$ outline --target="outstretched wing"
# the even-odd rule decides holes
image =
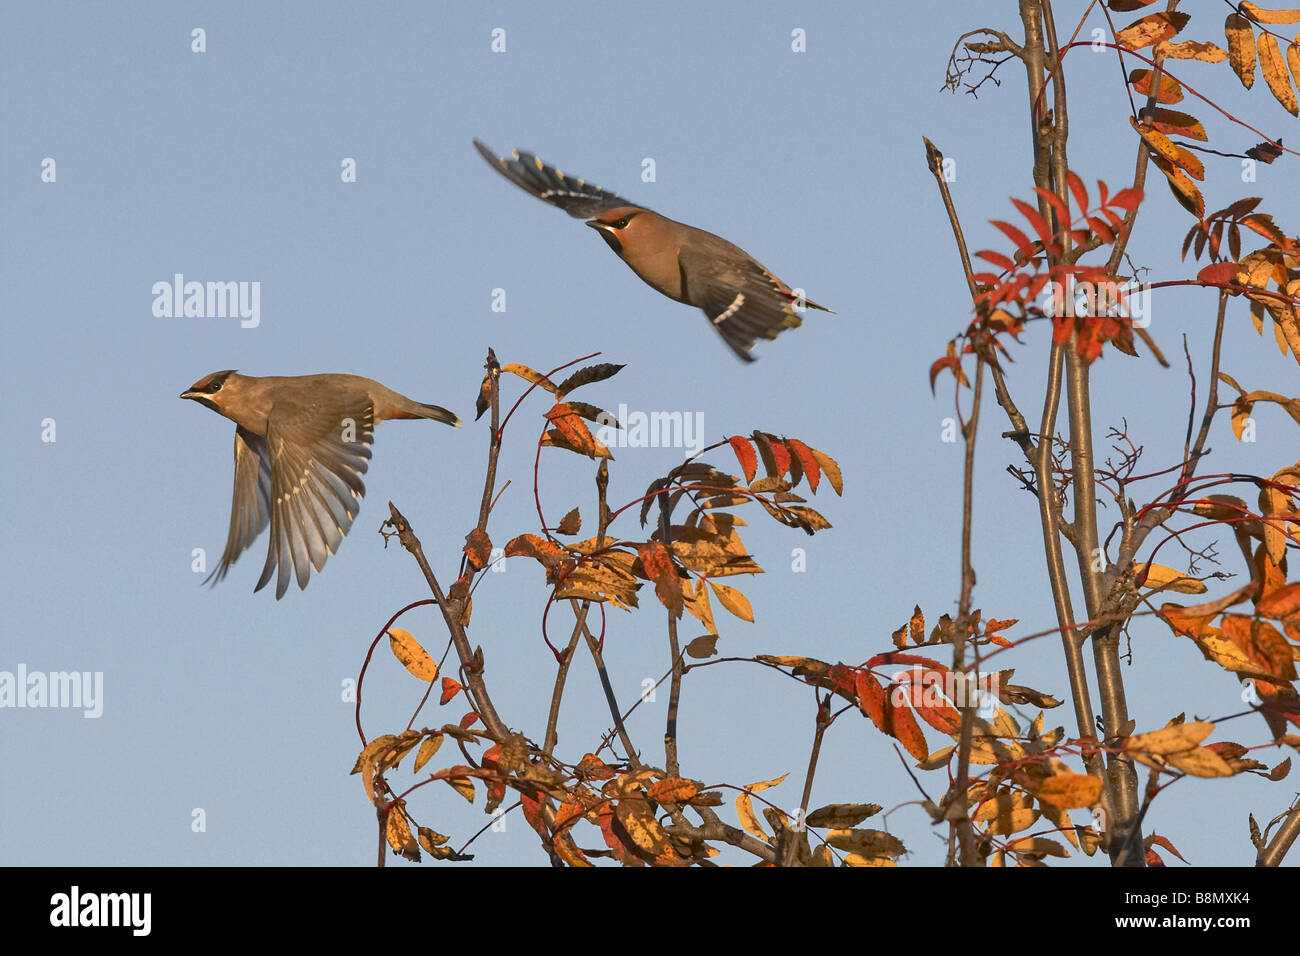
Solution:
[[[540,199],[562,209],[574,218],[590,218],[607,209],[632,206],[642,208],[638,204],[579,179],[567,176],[528,152],[515,150],[512,158],[499,157],[483,143],[475,139],[473,144],[486,161],[511,182]]]
[[[373,437],[373,409],[368,400],[316,397],[311,401],[277,401],[269,416],[266,444],[270,459],[270,536],[267,559],[255,591],[263,588],[276,573],[276,598],[281,598],[287,590],[292,569],[300,588],[305,588],[312,569],[320,571],[327,557],[336,551],[359,510],[364,485],[361,476],[367,471]]]
[[[219,566],[215,568],[205,581],[214,585],[225,577],[230,567],[252,543],[267,525],[270,516],[271,470],[265,438],[240,427],[236,429],[234,448],[235,474],[231,518],[227,541]]]
[[[759,339],[774,340],[781,331],[801,325],[802,319],[796,305],[826,311],[831,311],[806,299],[801,301],[790,287],[741,250],[732,246],[736,254],[718,255],[705,244],[697,248],[681,248],[678,258],[683,282],[682,299],[701,309],[732,351],[744,361],[753,361],[752,349]],[[710,236],[718,242],[726,241]]]

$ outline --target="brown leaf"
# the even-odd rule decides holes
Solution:
[[[807,826],[821,828],[834,828],[838,829],[854,827],[866,819],[880,812],[882,807],[876,804],[831,804],[819,808],[807,814],[805,821]]]
[[[563,517],[555,530],[560,534],[569,535],[573,535],[578,533],[581,527],[581,520],[579,509],[575,507]]]
[[[707,634],[694,639],[686,645],[685,653],[695,659],[706,659],[716,654],[716,643],[719,638],[718,634]]]
[[[582,386],[607,379],[618,373],[625,366],[605,363],[586,367],[575,372],[563,381],[556,390],[557,398],[561,399],[566,395]]]
[[[489,536],[481,529],[475,528],[466,535],[464,550],[470,565],[475,570],[479,570],[487,566],[490,560],[492,546]]]

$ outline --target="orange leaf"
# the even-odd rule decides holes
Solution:
[[[462,687],[455,679],[444,676],[441,681],[442,689],[440,700],[440,705],[445,705],[451,700],[461,691]]]
[[[757,465],[757,457],[749,439],[738,435],[729,438],[728,440],[741,466],[747,481],[752,481],[756,473]]]
[[[464,552],[467,556],[471,566],[476,570],[486,567],[490,559],[492,545],[489,536],[479,528],[475,528],[466,535],[466,543],[464,547]]]
[[[820,467],[815,456],[810,448],[802,442],[796,439],[787,439],[786,443],[798,458],[808,482],[810,490],[815,494],[820,480]]]
[[[638,546],[638,552],[648,580],[654,582],[657,596],[674,618],[681,617],[684,605],[684,598],[681,583],[669,552],[661,542],[651,541]]]

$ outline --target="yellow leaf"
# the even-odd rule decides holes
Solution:
[[[424,739],[420,746],[413,768],[413,772],[418,772],[439,749],[445,736],[441,733],[436,733]]]
[[[1195,721],[1168,726],[1159,730],[1133,736],[1124,740],[1124,750],[1149,754],[1162,755],[1187,750],[1197,746],[1213,731],[1215,725],[1211,722]]]
[[[1165,41],[1155,46],[1153,58],[1157,60],[1166,59],[1184,59],[1215,63],[1225,61],[1228,57],[1228,53],[1212,42],[1186,42],[1176,43]]]
[[[743,828],[753,836],[765,842],[771,843],[770,838],[763,829],[754,812],[749,792],[743,792],[737,797],[736,805],[737,814]]]
[[[1040,815],[1039,810],[1022,808],[1013,810],[995,817],[989,822],[986,833],[994,834],[1009,835],[1026,829],[1033,825]]]
[[[1135,578],[1141,580],[1144,569],[1146,573],[1144,585],[1149,588],[1192,594],[1206,593],[1207,588],[1204,583],[1175,570],[1161,565],[1141,563],[1134,565]]]
[[[788,772],[779,777],[764,781],[746,785],[744,789],[753,792],[757,792],[777,786],[783,782],[789,776]]]
[[[1272,93],[1285,109],[1293,115],[1300,115],[1300,111],[1295,91],[1292,87],[1283,56],[1276,38],[1270,34],[1262,32],[1258,36],[1257,48],[1261,71]]]
[[[385,828],[385,836],[391,848],[396,852],[408,858],[413,858],[418,860],[419,856],[415,841],[403,813],[396,806],[388,813]]]
[[[1035,794],[1041,801],[1063,809],[1088,807],[1094,805],[1100,798],[1102,783],[1098,778],[1087,774],[1059,773],[1048,778],[1035,790]]]
[[[516,363],[510,363],[501,367],[501,372],[514,374],[554,394],[557,393],[557,387],[540,373],[526,366]]]
[[[1300,86],[1300,34],[1298,34],[1287,48],[1286,55],[1286,60],[1294,81],[1299,88]]]
[[[1192,750],[1167,755],[1166,760],[1170,765],[1190,775],[1200,777],[1226,777],[1235,775],[1232,768],[1214,751],[1207,747],[1199,747]]]
[[[753,622],[754,618],[752,608],[747,598],[738,590],[725,585],[722,585],[710,580],[709,584],[724,607],[732,614],[746,621]]]
[[[1300,22],[1300,9],[1272,10],[1266,10],[1251,2],[1242,2],[1239,7],[1252,19],[1259,23],[1272,24],[1280,24]]]
[[[438,670],[437,665],[424,649],[409,632],[398,628],[392,628],[387,632],[390,638],[390,647],[395,656],[411,674],[421,681],[430,682],[437,678]]]
[[[442,778],[459,794],[472,804],[474,800],[475,794],[474,786],[472,780],[468,777],[462,776]]]
[[[1229,47],[1229,55],[1232,67],[1244,86],[1248,89],[1253,85],[1256,59],[1256,49],[1253,40],[1253,30],[1249,20],[1234,12],[1228,16],[1225,22],[1225,32]]]

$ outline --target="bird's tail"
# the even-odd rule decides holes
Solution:
[[[455,427],[460,427],[461,421],[458,416],[443,407],[416,402],[412,402],[414,417],[436,420]]]

